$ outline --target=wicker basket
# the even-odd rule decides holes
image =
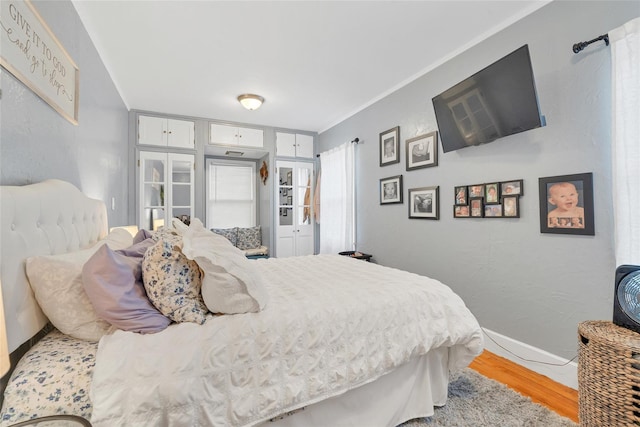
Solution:
[[[640,426],[640,334],[606,321],[587,321],[579,324],[579,353],[578,374],[579,396],[579,416],[580,426],[591,427],[607,427]]]

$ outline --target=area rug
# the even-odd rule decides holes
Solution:
[[[411,420],[398,427],[432,427],[436,426],[459,427],[571,427],[578,426],[571,420],[561,416],[541,405],[535,403],[504,385],[468,368],[452,375],[449,387],[447,404],[443,407],[435,409],[435,414],[431,417]]]

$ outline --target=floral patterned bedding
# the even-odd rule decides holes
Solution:
[[[0,415],[0,426],[7,426],[21,421],[44,416],[65,414],[80,415],[87,419],[91,418],[92,408],[89,393],[90,384],[96,360],[98,343],[76,339],[63,334],[57,330],[53,330],[26,353],[17,365],[5,390],[3,406]]]

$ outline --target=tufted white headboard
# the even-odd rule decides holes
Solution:
[[[25,259],[31,256],[63,253],[78,250],[90,246],[107,235],[107,212],[104,202],[88,198],[72,184],[58,180],[48,180],[36,184],[21,186],[0,186],[0,282],[2,289],[7,330],[9,351],[14,350],[38,332],[48,321],[37,304],[25,273]]]

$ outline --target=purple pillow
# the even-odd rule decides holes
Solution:
[[[152,237],[152,236],[151,232],[145,229],[140,229],[134,237],[133,239],[133,243],[134,245]]]
[[[146,239],[126,249],[116,251],[112,251],[107,245],[103,245],[83,266],[82,273],[83,287],[98,316],[119,329],[142,333],[155,333],[164,330],[172,321],[159,312],[148,299],[142,282],[141,263],[146,249],[155,242],[151,239]]]

